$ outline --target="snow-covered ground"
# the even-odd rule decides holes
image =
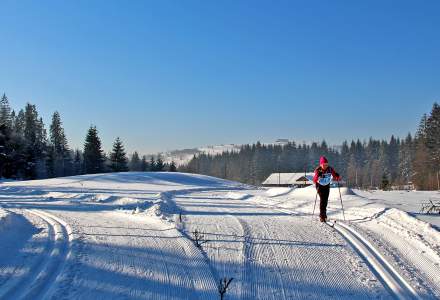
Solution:
[[[376,192],[370,197],[359,191],[341,190],[347,222],[343,222],[338,190],[332,188],[329,211],[330,218],[337,221],[333,228],[317,221],[316,213],[312,216],[315,193],[314,188],[296,189],[256,189],[237,183],[200,175],[177,173],[114,173],[22,182],[0,183],[0,299],[219,299],[217,284],[222,277],[234,278],[224,299],[335,299],[440,298],[440,235],[436,228],[397,208],[396,200],[412,193],[386,197]],[[201,235],[201,246],[197,247],[193,240],[196,229]]]
[[[387,260],[416,290],[423,291],[425,297],[440,297],[440,234],[437,227],[414,217],[409,209],[409,213],[394,207],[401,207],[399,203],[410,203],[425,197],[436,197],[437,192],[366,192],[341,188],[341,192],[345,211],[346,224],[357,230],[385,256]],[[253,201],[267,205],[271,207],[295,213],[309,215],[313,213],[314,199],[316,193],[313,187],[288,191],[284,188],[276,188],[265,191],[263,195],[254,197]],[[338,189],[332,187],[329,204],[329,218],[342,221],[344,217],[342,212]],[[438,220],[439,215],[428,215],[423,218],[435,224]],[[376,194],[375,198],[367,198],[364,194]],[[279,196],[271,196],[276,195],[279,190]]]
[[[431,214],[421,213],[422,203],[427,202],[430,200],[440,202],[440,192],[422,191],[375,191],[377,190],[366,191],[356,190],[356,194],[381,204],[388,207],[393,207],[407,212],[418,219],[428,222],[440,228],[440,214]]]

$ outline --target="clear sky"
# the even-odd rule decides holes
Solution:
[[[97,126],[107,152],[116,136],[121,136],[129,152],[136,149],[143,153],[225,143],[270,142],[278,138],[289,138],[297,141],[326,140],[331,144],[341,143],[344,139],[376,137],[404,136],[409,132],[414,132],[422,114],[429,112],[434,101],[440,102],[440,1],[403,1],[399,0],[359,1],[258,1],[254,0],[188,1],[183,0],[137,1],[82,0],[60,1],[28,1],[0,0],[0,91],[7,94],[14,109],[23,108],[26,102],[36,104],[47,125],[54,110],[61,112],[67,136],[72,147],[81,147],[88,127],[93,123]]]

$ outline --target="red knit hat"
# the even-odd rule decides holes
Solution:
[[[328,161],[326,157],[325,156],[321,156],[320,159],[319,163],[320,165],[326,163],[328,163]]]

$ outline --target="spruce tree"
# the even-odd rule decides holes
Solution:
[[[418,127],[415,139],[416,150],[414,155],[413,166],[414,171],[413,176],[413,182],[417,189],[429,189],[429,183],[430,163],[429,150],[427,146],[427,121],[428,117],[425,113],[422,117]]]
[[[388,161],[387,163],[389,171],[390,177],[390,181],[393,182],[397,179],[399,163],[399,153],[400,143],[399,139],[397,139],[392,135],[389,143],[387,148],[388,154]]]
[[[53,149],[51,150],[53,158],[54,170],[55,176],[63,176],[68,175],[68,172],[71,161],[70,152],[68,146],[67,139],[64,132],[60,115],[56,110],[52,117],[52,122],[50,128],[50,145]]]
[[[83,155],[85,172],[88,174],[100,173],[104,171],[104,159],[105,161],[104,154],[102,148],[101,143],[96,126],[91,126],[88,131],[85,142],[84,147]]]
[[[27,165],[24,153],[24,141],[11,132],[10,128],[8,128],[5,124],[1,124],[0,127],[0,177],[10,178],[15,179],[26,179],[25,174],[26,167]]]
[[[389,189],[390,183],[387,175],[385,173],[382,175],[381,188],[381,189],[385,191]]]
[[[55,150],[56,149],[52,146],[49,146],[47,150],[47,157],[46,161],[47,173],[48,177],[51,178],[59,176],[57,173],[56,167],[57,161]]]
[[[8,99],[4,93],[0,101],[0,179],[4,176],[8,176],[6,169],[10,167],[11,159],[10,153],[14,150],[11,147],[12,130],[11,111],[9,104]]]
[[[169,171],[172,172],[176,172],[177,170],[177,169],[176,165],[174,161],[171,161],[170,165],[169,166]]]
[[[411,134],[408,134],[404,141],[400,146],[399,153],[399,165],[398,169],[399,177],[399,183],[402,185],[407,185],[411,180],[411,176],[413,172],[413,166],[412,162],[414,158],[414,149],[413,140]]]
[[[130,170],[133,171],[141,171],[141,161],[139,155],[137,151],[135,151],[132,155],[130,161]]]
[[[117,137],[113,145],[113,147],[112,151],[110,155],[110,160],[111,164],[110,167],[113,172],[123,172],[128,171],[127,160],[127,159],[124,147],[119,137]]]
[[[18,116],[15,116],[15,112],[10,110],[9,101],[4,93],[0,102],[0,177],[19,179],[27,178],[24,173],[27,165],[25,151],[26,144],[23,136],[24,126],[24,111],[20,110]],[[20,124],[20,128],[17,128],[17,124]]]
[[[430,159],[432,163],[432,171],[435,173],[440,172],[440,104],[434,103],[431,113],[426,121],[426,147],[429,149]]]
[[[150,163],[149,164],[150,170],[151,172],[155,172],[156,170],[156,162],[153,155],[152,157],[151,155],[150,159]]]
[[[144,172],[149,170],[149,164],[147,160],[147,158],[144,154],[142,157],[141,164],[141,171]]]
[[[15,135],[21,138],[24,138],[25,119],[25,115],[23,109],[21,109],[18,113],[14,120],[13,124],[13,128]]]
[[[10,129],[12,129],[12,119],[11,110],[7,96],[4,93],[0,100],[0,125],[3,124]]]
[[[156,161],[155,166],[155,170],[159,172],[164,171],[165,165],[160,154],[159,154]]]
[[[10,153],[9,145],[11,136],[10,131],[6,125],[5,123],[0,123],[0,178],[4,177],[5,175],[5,170],[7,167],[8,162],[9,164],[9,151]]]
[[[28,103],[25,108],[24,115],[24,139],[25,143],[24,148],[24,155],[26,162],[26,167],[24,171],[25,178],[30,179],[43,178],[47,176],[45,159],[46,159],[47,136],[43,121],[39,116],[35,106]]]
[[[75,150],[73,166],[73,171],[74,175],[84,174],[83,173],[83,168],[82,157],[81,153],[79,149],[77,149]]]

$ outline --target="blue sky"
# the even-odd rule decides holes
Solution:
[[[0,90],[9,96],[13,109],[22,108],[27,101],[36,104],[47,124],[54,110],[61,113],[71,147],[81,147],[88,127],[93,123],[97,126],[107,151],[116,136],[121,136],[129,151],[138,150],[143,153],[223,143],[271,142],[278,138],[289,138],[297,141],[326,140],[331,144],[339,144],[345,139],[374,137],[387,138],[392,134],[404,136],[409,132],[414,132],[422,114],[429,112],[434,101],[440,102],[440,1],[206,1],[94,1],[86,0],[64,1],[27,1],[1,0],[0,5]]]

